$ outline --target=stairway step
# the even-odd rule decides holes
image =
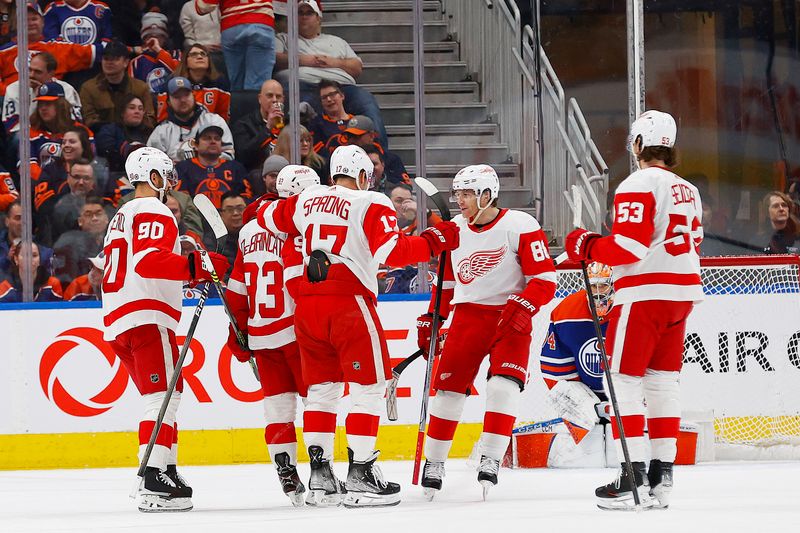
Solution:
[[[425,84],[426,103],[476,102],[479,98],[479,88],[476,82],[436,82]],[[414,104],[415,84],[410,82],[400,83],[358,84],[363,88],[371,92],[376,98],[380,104],[397,103]]]
[[[482,145],[498,143],[499,135],[499,128],[496,124],[486,123],[484,124],[432,124],[426,125],[426,145],[460,146],[469,145]],[[417,128],[413,125],[391,125],[386,127],[392,148],[404,146],[413,146]]]
[[[463,166],[482,163],[493,164],[504,162],[508,156],[508,149],[506,145],[498,144],[491,144],[487,145],[461,146],[426,145],[426,163],[431,165],[444,164],[462,164]],[[391,145],[391,151],[400,157],[404,164],[409,165],[415,162],[415,149],[411,146],[399,146]]]
[[[358,78],[358,84],[399,83],[410,83],[414,81],[414,68],[412,63],[389,62],[387,63],[379,63],[365,64],[361,74]],[[454,82],[467,80],[467,65],[462,62],[456,61],[454,62],[440,62],[433,64],[426,64],[425,69],[425,82]]]
[[[394,61],[411,63],[413,59],[413,42],[377,42],[375,43],[354,43],[350,45],[366,65],[375,62],[383,62]],[[445,41],[441,42],[426,42],[424,47],[426,63],[434,63],[440,61],[455,61],[459,59],[459,44],[453,41]]]
[[[351,46],[355,43],[376,42],[413,42],[413,22],[403,22],[388,23],[380,22],[338,22],[324,23],[322,28],[325,33],[336,35],[348,42]],[[430,21],[424,23],[424,41],[445,41],[448,37],[447,23],[442,21]],[[377,14],[374,19],[378,19]]]
[[[326,25],[330,22],[348,22],[361,21],[366,22],[373,21],[379,17],[382,22],[413,22],[413,1],[405,0],[382,1],[378,2],[374,1],[353,1],[331,2],[324,3],[323,15],[323,24]],[[423,2],[423,16],[425,21],[442,20],[441,6],[438,1],[431,0]]]
[[[452,104],[440,103],[426,105],[426,124],[458,124],[485,123],[487,116],[487,108],[485,103],[479,102],[461,102]],[[414,105],[409,103],[394,104],[381,105],[381,114],[386,125],[412,124],[416,121]]]
[[[468,164],[426,164],[426,172],[425,176],[434,183],[440,191],[449,191],[452,184],[452,180],[456,173]],[[519,186],[520,182],[519,176],[519,165],[514,163],[491,164],[497,173],[500,181],[501,192],[506,187],[512,187]],[[416,165],[406,165],[406,169],[411,176],[416,176]]]

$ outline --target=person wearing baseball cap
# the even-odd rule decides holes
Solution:
[[[61,98],[65,97],[65,92],[62,86],[58,83],[54,81],[50,81],[40,86],[34,99],[37,102],[53,102]]]

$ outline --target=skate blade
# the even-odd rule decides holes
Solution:
[[[433,501],[433,500],[435,496],[438,491],[438,489],[426,487],[423,490],[423,494],[426,501]]]
[[[155,494],[146,494],[141,496],[138,508],[140,512],[148,513],[171,512],[185,512],[194,508],[190,498],[173,498],[169,499]]]
[[[303,491],[298,492],[294,491],[286,494],[289,499],[294,507],[305,507],[305,492]]]
[[[341,505],[345,495],[338,493],[328,494],[323,490],[310,490],[306,499],[306,504],[310,506],[319,507],[336,507]]]
[[[398,505],[401,500],[400,493],[384,495],[366,492],[356,492],[348,491],[344,500],[344,507],[349,508],[372,507],[385,507]]]
[[[637,507],[631,493],[615,498],[605,498],[597,500],[597,508],[608,511],[622,511],[627,512],[632,511],[637,512],[652,509],[657,501],[648,494],[640,494],[640,505]]]
[[[496,485],[494,484],[489,481],[485,480],[482,480],[478,482],[480,483],[482,487],[482,491],[483,499],[485,502],[487,500],[490,489]]]

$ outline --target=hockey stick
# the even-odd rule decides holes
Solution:
[[[201,255],[204,266],[211,273],[212,281],[216,289],[226,314],[232,327],[238,343],[243,350],[249,350],[247,340],[234,318],[224,294],[222,285],[218,275],[215,271],[208,255],[202,251],[198,244],[198,251]],[[195,205],[212,229],[218,241],[218,251],[220,247],[219,242],[223,237],[227,238],[228,232],[216,208],[208,197],[198,193],[194,198]],[[259,375],[252,353],[249,362],[257,381],[260,381]]]
[[[609,398],[613,408],[615,420],[618,428],[620,442],[623,452],[625,467],[627,473],[634,487],[632,492],[637,512],[641,510],[641,503],[636,484],[635,475],[631,461],[615,391],[608,362],[604,338],[594,299],[592,295],[591,283],[588,275],[586,260],[580,262],[584,286],[588,296],[588,301],[598,345],[600,352],[600,358],[609,394]],[[581,199],[577,187],[573,186],[572,192],[575,209],[573,216],[573,223],[580,228],[581,216]]]
[[[412,484],[418,485],[428,412],[428,408],[436,344],[438,340],[438,332],[440,325],[440,310],[442,295],[444,273],[448,256],[447,252],[441,252],[437,275],[438,281],[435,292],[431,333],[426,370],[420,416],[412,479]],[[443,220],[450,220],[450,209],[442,195],[430,181],[422,177],[416,177],[415,182],[419,187],[433,202],[439,210]]]
[[[390,421],[396,421],[398,418],[397,403],[397,396],[396,392],[400,375],[404,371],[407,366],[418,358],[424,353],[424,349],[420,349],[402,361],[392,369],[392,378],[387,385],[386,399],[387,417]]]

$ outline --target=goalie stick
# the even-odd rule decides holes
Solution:
[[[426,369],[417,440],[412,477],[412,484],[418,485],[428,411],[428,407],[436,344],[439,340],[438,335],[441,320],[440,313],[444,273],[448,256],[447,252],[442,252],[440,256],[437,277],[438,282],[435,291],[430,343],[428,351],[430,355],[427,360]],[[446,201],[435,185],[425,178],[416,176],[415,182],[418,186],[433,202],[439,210],[443,220],[450,220],[451,216],[449,207]]]

